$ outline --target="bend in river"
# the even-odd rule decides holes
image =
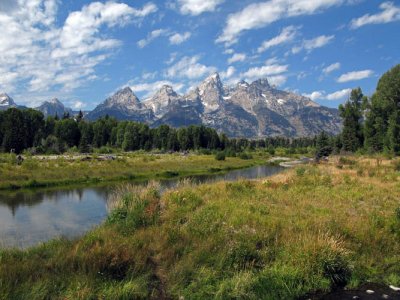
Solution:
[[[81,188],[23,191],[0,193],[0,247],[13,247],[24,248],[62,236],[69,238],[80,236],[105,219],[108,213],[107,204],[110,194],[117,183],[109,185]],[[267,177],[279,172],[284,168],[273,166],[257,166],[249,168],[230,171],[224,174],[220,174],[191,177],[197,183],[204,183],[223,180],[232,181],[243,178],[248,179],[253,179]],[[183,178],[161,181],[161,188],[172,188]]]

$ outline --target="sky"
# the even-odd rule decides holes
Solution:
[[[55,97],[74,109],[90,110],[119,89],[129,85],[141,100],[148,98],[164,84],[171,85],[179,93],[184,94],[215,71],[219,73],[224,84],[233,85],[242,80],[250,82],[260,78],[268,78],[269,82],[281,89],[305,95],[324,106],[335,107],[347,100],[351,88],[361,87],[366,95],[372,95],[382,74],[400,62],[400,1],[355,0],[191,0],[144,1],[138,0],[111,1],[57,0],[0,0],[0,91],[9,94],[18,104],[34,107],[45,101]]]

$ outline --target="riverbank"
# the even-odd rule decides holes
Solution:
[[[204,175],[265,164],[269,158],[268,154],[255,152],[244,160],[238,157],[228,157],[224,160],[216,161],[213,155],[202,155],[191,153],[160,154],[140,152],[133,152],[107,156],[93,155],[72,155],[50,156],[26,156],[21,164],[17,164],[15,158],[5,155],[0,156],[0,190],[8,190],[77,185],[82,184],[92,184],[115,181],[143,181],[155,179],[166,179],[174,177],[178,178],[195,175]]]
[[[15,250],[0,251],[0,299],[87,299],[91,298],[122,299],[293,299],[312,293],[325,294],[334,287],[344,286],[353,289],[368,282],[400,286],[400,203],[400,165],[398,161],[346,158],[334,158],[320,165],[301,166],[264,180],[214,183],[196,186],[186,181],[179,186],[160,195],[158,186],[150,184],[146,189],[127,185],[114,194],[114,209],[104,224],[75,241],[57,240],[25,251]]]

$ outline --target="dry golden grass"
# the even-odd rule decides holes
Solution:
[[[197,186],[188,181],[160,196],[157,185],[153,184],[143,189],[133,186],[126,186],[117,191],[112,212],[104,225],[76,241],[59,241],[26,251],[0,251],[0,298],[34,299],[38,298],[82,299],[87,298],[128,299],[152,298],[191,299],[293,299],[315,290],[328,290],[336,285],[356,286],[366,281],[400,285],[400,196],[399,173],[396,162],[383,160],[376,164],[374,159],[348,157],[344,159],[337,158],[319,165],[301,166],[267,179],[253,181],[221,182]]]

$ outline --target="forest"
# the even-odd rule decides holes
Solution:
[[[129,121],[118,121],[107,116],[92,122],[86,121],[81,111],[77,116],[72,117],[68,115],[44,118],[42,113],[33,109],[24,110],[13,108],[0,112],[0,148],[2,152],[11,152],[20,153],[27,151],[33,154],[61,154],[68,150],[84,153],[89,153],[96,149],[101,152],[111,152],[117,149],[126,151],[159,149],[163,151],[216,150],[234,153],[257,148],[266,148],[272,155],[275,148],[280,147],[287,148],[289,153],[307,153],[310,148],[315,148],[316,156],[320,157],[335,153],[384,153],[398,156],[400,152],[400,64],[387,71],[380,79],[375,92],[370,98],[364,95],[361,88],[353,89],[348,100],[339,106],[339,113],[343,121],[343,130],[338,136],[329,136],[322,131],[318,136],[300,138],[270,137],[263,139],[228,138],[226,134],[218,132],[210,127],[192,125],[187,127],[173,128],[167,125],[162,125],[156,128],[151,128],[146,124]]]

